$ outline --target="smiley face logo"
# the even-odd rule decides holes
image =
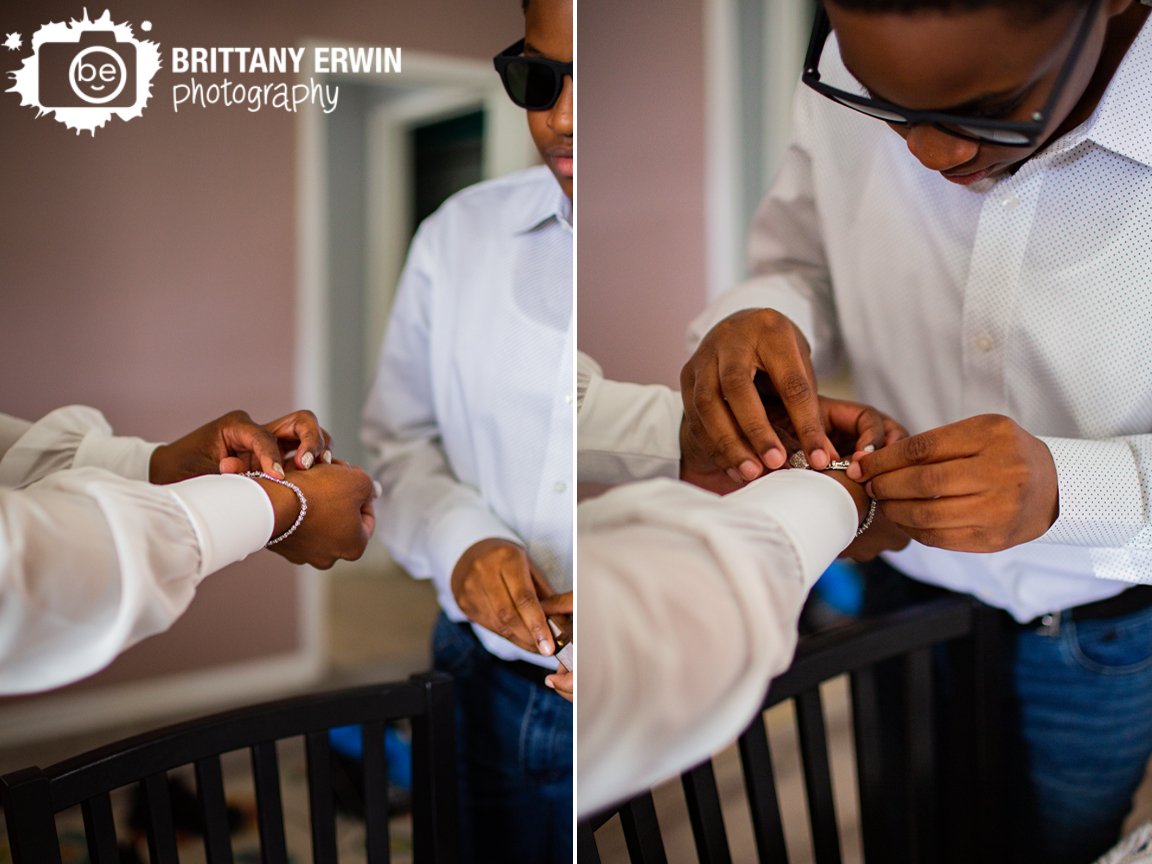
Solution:
[[[7,92],[19,94],[22,104],[35,108],[38,116],[50,115],[69,128],[93,133],[115,117],[127,121],[140,117],[152,94],[152,82],[161,65],[160,49],[157,42],[135,38],[131,24],[114,22],[108,9],[96,20],[90,19],[86,9],[82,18],[64,22],[51,22],[40,27],[32,37],[32,54],[24,59],[20,69],[9,73],[14,82]],[[150,20],[139,25],[147,33],[152,29]]]
[[[69,82],[76,96],[92,105],[100,105],[108,103],[116,99],[124,89],[128,81],[128,71],[124,60],[120,54],[102,46],[95,45],[86,48],[75,55],[69,67]]]

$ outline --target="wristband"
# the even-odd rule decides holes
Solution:
[[[266,543],[266,547],[270,547],[279,543],[294,533],[302,523],[308,510],[308,502],[301,489],[295,484],[287,480],[278,478],[262,471],[247,471],[243,476],[251,478],[260,478],[286,487],[294,492],[299,502],[300,507],[299,512],[293,524],[282,534]]]
[[[833,460],[825,469],[814,469],[809,463],[803,450],[798,450],[787,460],[790,468],[828,471],[837,470],[847,470],[851,464],[851,460]],[[875,516],[877,505],[875,499],[869,497],[869,505],[868,510],[855,535],[857,537],[861,536],[871,525]]]

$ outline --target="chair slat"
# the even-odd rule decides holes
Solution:
[[[925,648],[910,652],[905,659],[905,691],[907,695],[905,727],[908,731],[907,740],[907,777],[909,810],[906,823],[907,827],[908,858],[913,864],[933,858],[934,837],[938,839],[936,797],[938,792],[935,782],[937,767],[935,763],[935,714],[933,702],[931,649]]]
[[[763,716],[759,714],[738,741],[746,792],[751,812],[752,822],[759,860],[774,862],[786,862],[788,857],[775,783],[771,753]]]
[[[703,864],[730,864],[731,860],[715,776],[710,760],[683,774],[682,781],[699,860]]]
[[[881,735],[882,724],[879,692],[875,667],[867,667],[851,674],[851,696],[857,781],[863,857],[870,864],[885,864],[895,859],[886,828],[886,767]]]
[[[423,680],[425,711],[412,717],[412,786],[413,809],[412,823],[414,864],[455,864],[458,857],[459,803],[456,757],[456,722],[451,680],[445,676],[427,677]]]
[[[622,806],[620,813],[621,823],[630,860],[634,864],[666,864],[667,858],[653,799],[650,793],[645,793]]]
[[[38,768],[26,768],[4,776],[0,782],[0,802],[3,806],[13,864],[60,864],[61,860],[49,780],[45,772]]]
[[[102,793],[82,803],[81,807],[87,841],[90,864],[120,864],[120,855],[118,847],[116,829],[111,804],[110,796],[106,793]]]
[[[306,737],[306,749],[313,858],[314,864],[337,864],[338,858],[336,838],[336,817],[333,790],[331,751],[328,732],[324,731],[309,733]]]
[[[817,864],[841,864],[840,848],[821,696],[818,687],[798,695],[795,700],[800,747],[804,772],[814,853]]]
[[[203,821],[204,833],[203,839],[207,864],[233,864],[234,859],[230,834],[230,830],[221,763],[218,755],[198,760],[195,764],[196,783]]]
[[[582,864],[601,864],[601,860],[596,843],[595,832],[588,823],[584,822],[577,825],[576,833],[577,855],[576,860]]]
[[[164,771],[148,775],[141,782],[146,808],[146,817],[149,854],[151,864],[179,864],[168,776]]]
[[[288,860],[285,840],[278,760],[275,740],[255,744],[250,748],[252,759],[255,786],[258,823],[262,858],[263,862],[282,862]]]
[[[367,833],[367,864],[386,864],[389,860],[388,784],[386,758],[384,748],[385,724],[381,722],[363,724],[361,729],[363,756],[365,817]]]

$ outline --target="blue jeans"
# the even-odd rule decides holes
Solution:
[[[433,655],[435,668],[453,675],[457,714],[462,864],[515,861],[527,864],[571,863],[572,859],[573,777],[572,772],[573,719],[571,705],[548,688],[516,674],[484,648],[469,629],[454,623],[441,613],[434,630]]]
[[[1025,629],[1004,617],[1003,724],[1008,820],[1014,848],[1010,861],[1043,861],[1047,864],[1088,864],[1116,843],[1152,751],[1152,612],[1151,608],[1109,619],[1072,621],[1066,613],[1059,616],[1059,628]],[[866,564],[866,616],[948,593],[910,579],[880,561]],[[942,718],[949,709],[949,670],[938,655],[936,671],[941,677]]]
[[[1073,622],[1065,614],[1050,634],[1032,629],[1019,634],[1013,673],[1020,715],[1020,730],[1036,831],[1032,848],[1041,848],[1043,860],[1071,864],[1092,861],[1117,841],[1134,793],[1142,779],[1152,748],[1152,609],[1146,609],[1119,618]]]

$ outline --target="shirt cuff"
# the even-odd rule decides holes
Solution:
[[[792,541],[811,586],[835,557],[852,542],[858,527],[859,515],[851,494],[836,481],[816,471],[795,469],[775,471],[727,496],[727,500],[739,500],[742,506],[754,507],[771,516]]]
[[[111,436],[94,431],[85,435],[75,454],[72,468],[93,467],[102,468],[125,478],[148,482],[150,462],[153,452],[161,445],[133,437]]]
[[[524,545],[522,540],[484,505],[451,507],[431,526],[429,546],[434,573],[445,574],[445,583],[449,586],[455,566],[465,552],[474,544],[484,539],[493,538],[503,539],[520,546]]]
[[[264,547],[270,538],[275,524],[275,515],[271,502],[263,489],[251,479],[236,475],[206,475],[166,486],[185,509],[196,532],[201,547],[201,578],[232,563],[239,561]]]
[[[1142,529],[1144,522],[1144,495],[1140,482],[1136,456],[1125,440],[1089,440],[1054,438],[1041,438],[1051,452],[1057,473],[1059,493],[1059,517],[1039,540],[1048,543],[1104,547],[1120,547],[1129,543]]]

